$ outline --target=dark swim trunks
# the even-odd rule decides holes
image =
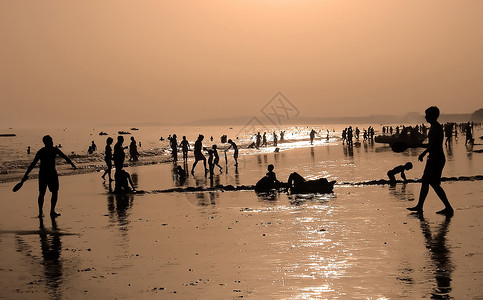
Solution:
[[[39,186],[39,190],[42,191],[46,189],[48,187],[50,192],[58,191],[59,189],[59,184],[58,175],[56,171],[51,171],[47,172],[43,172],[39,173],[39,179],[38,177]]]
[[[428,157],[422,178],[422,181],[430,184],[434,184],[439,185],[441,182],[442,173],[445,163],[445,159],[444,157],[436,158]]]

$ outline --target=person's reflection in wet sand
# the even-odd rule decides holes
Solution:
[[[446,245],[446,237],[451,219],[452,215],[446,215],[444,220],[439,227],[436,235],[432,234],[429,224],[425,219],[422,213],[417,215],[420,221],[420,225],[425,241],[426,247],[429,251],[431,259],[434,265],[434,274],[437,286],[433,290],[431,298],[436,299],[448,299],[452,298],[450,294],[452,290],[451,286],[453,266],[451,262],[450,252]]]
[[[315,152],[314,147],[311,147],[310,152],[312,162],[316,161],[315,160]]]
[[[49,290],[49,293],[52,299],[62,299],[63,297],[61,287],[63,279],[63,270],[61,258],[61,252],[62,246],[60,236],[62,235],[58,228],[55,218],[51,218],[52,230],[50,231],[44,228],[43,218],[39,218],[39,233],[42,257],[43,259],[42,264],[44,269],[44,273],[46,284]]]

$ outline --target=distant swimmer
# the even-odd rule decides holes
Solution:
[[[45,146],[37,152],[34,159],[28,168],[21,182],[25,182],[28,178],[29,174],[38,162],[40,161],[38,180],[39,184],[39,191],[38,202],[39,218],[43,217],[43,210],[44,196],[48,187],[52,194],[51,199],[51,204],[50,217],[56,217],[61,215],[55,211],[58,197],[59,183],[58,175],[55,166],[55,160],[57,156],[61,157],[72,166],[75,171],[76,167],[69,157],[68,157],[60,150],[54,147],[53,140],[49,135],[45,135],[42,140]]]
[[[208,171],[206,164],[206,159],[202,152],[203,148],[202,142],[204,138],[204,136],[200,134],[194,146],[194,153],[195,161],[192,167],[191,173],[194,174],[194,170],[198,162],[199,161],[203,161],[205,172],[206,174]]]
[[[404,171],[409,170],[413,168],[413,164],[410,162],[408,162],[404,165],[400,165],[392,169],[387,172],[387,175],[391,183],[394,184],[396,183],[395,175],[400,173],[402,178],[406,183],[407,179]]]
[[[107,168],[102,176],[101,176],[104,181],[107,174],[110,182],[113,181],[111,176],[112,164],[113,157],[112,154],[112,150],[111,146],[113,142],[113,141],[112,137],[108,137],[106,141],[105,152],[104,161],[106,162]]]
[[[276,133],[274,130],[273,135],[273,144],[275,148],[278,144],[278,138]]]
[[[188,152],[190,148],[189,142],[187,141],[186,136],[183,136],[182,141],[181,141],[179,146],[182,150],[183,160],[185,162],[187,162],[188,156]]]
[[[235,167],[239,166],[238,165],[238,146],[230,139],[229,138],[228,143],[231,145],[224,151],[226,152],[231,148],[235,149],[234,150],[234,154],[233,155],[235,162]]]
[[[443,149],[443,140],[444,138],[442,125],[437,121],[440,114],[439,110],[435,105],[425,110],[425,118],[431,125],[428,137],[427,149],[422,153],[420,155],[418,159],[422,162],[425,155],[429,153],[423,175],[421,179],[422,183],[420,193],[418,204],[413,207],[407,208],[408,210],[423,213],[423,206],[429,190],[429,186],[431,186],[445,206],[445,208],[437,212],[439,214],[452,215],[454,211],[447,197],[445,192],[441,186],[441,178],[443,169],[446,161]]]

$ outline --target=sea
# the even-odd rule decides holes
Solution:
[[[327,171],[322,175],[337,177],[341,177],[337,170],[345,169],[349,165],[359,168],[357,180],[368,180],[385,177],[385,170],[405,161],[416,161],[421,149],[409,149],[402,153],[394,153],[388,145],[362,140],[363,131],[372,125],[376,136],[381,135],[383,126],[402,126],[402,124],[314,124],[312,125],[295,125],[264,127],[248,126],[179,126],[175,127],[151,126],[132,127],[128,126],[81,128],[77,127],[32,129],[16,128],[0,129],[0,134],[15,134],[15,136],[0,136],[0,182],[14,181],[21,178],[32,161],[37,151],[43,146],[42,139],[44,135],[51,135],[55,145],[73,160],[78,169],[74,172],[64,160],[58,158],[57,169],[60,175],[72,175],[105,170],[104,151],[107,137],[112,137],[115,145],[119,132],[123,132],[125,146],[129,145],[131,136],[135,138],[140,155],[139,162],[128,162],[128,150],[126,150],[126,165],[131,166],[139,166],[171,162],[168,136],[176,134],[179,143],[184,135],[189,140],[192,150],[198,135],[203,134],[205,148],[216,144],[221,151],[230,145],[221,141],[225,134],[227,139],[231,139],[239,146],[241,158],[259,154],[290,151],[294,149],[321,147],[332,149],[337,146],[350,160],[342,159],[331,162],[332,175]],[[472,176],[481,174],[483,163],[480,144],[483,133],[482,127],[474,126],[475,146],[466,146],[464,134],[460,133],[453,140],[451,147],[445,147],[447,160],[446,173],[450,176]],[[361,129],[359,141],[355,139],[354,148],[344,145],[341,136],[342,130],[350,126]],[[257,149],[248,147],[255,141],[256,132],[266,133],[268,146]],[[281,131],[284,131],[284,141],[280,141],[277,146],[273,146],[273,133],[275,132],[279,141]],[[97,150],[91,154],[87,153],[92,141],[97,145]],[[313,129],[317,132],[314,142],[310,144],[309,133]],[[310,178],[320,174],[308,170]],[[38,169],[36,167],[29,177],[35,177]],[[360,158],[359,164],[354,164],[354,158]],[[413,126],[416,124],[403,124],[407,126]],[[26,151],[30,146],[30,154]]]

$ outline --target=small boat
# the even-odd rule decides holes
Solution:
[[[107,135],[109,135],[105,132],[101,131],[99,134],[100,136]]]
[[[0,134],[0,137],[14,137],[17,135],[15,134]]]
[[[124,135],[131,134],[130,132],[124,131],[118,131],[118,134]]]
[[[136,128],[130,128],[130,130],[131,130],[135,131],[140,129]]]
[[[333,192],[333,188],[336,181],[330,181],[330,182],[326,179],[324,178],[320,178],[322,179],[310,180],[306,181],[295,185],[294,186],[289,188],[290,192],[293,194],[299,194],[320,193],[331,193]]]

